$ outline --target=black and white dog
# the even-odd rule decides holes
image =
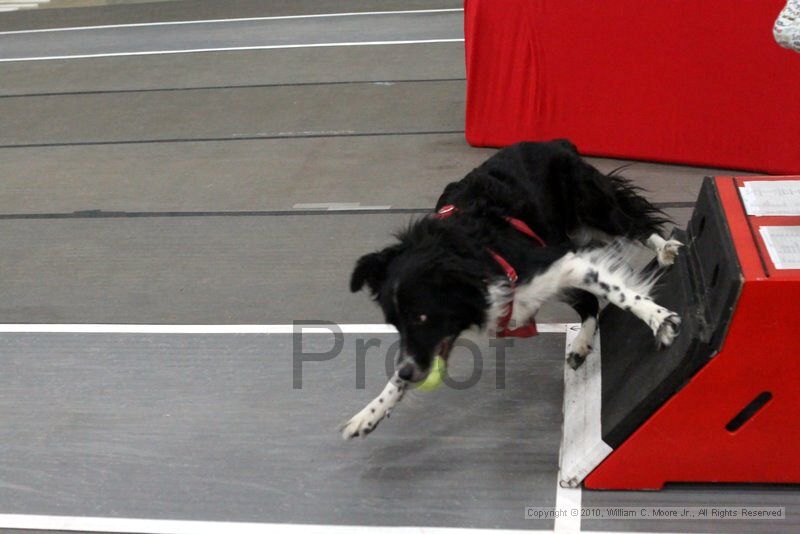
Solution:
[[[663,213],[639,194],[639,189],[615,174],[605,175],[584,161],[570,141],[558,140],[539,143],[520,143],[501,150],[461,180],[447,185],[436,206],[437,213],[415,222],[397,236],[399,242],[358,259],[349,286],[354,293],[367,285],[375,301],[381,306],[387,322],[395,326],[401,337],[401,350],[395,373],[380,395],[342,427],[343,438],[367,435],[388,415],[410,385],[426,378],[436,354],[446,359],[456,338],[469,331],[487,335],[515,335],[513,325],[529,325],[544,302],[557,297],[570,304],[582,318],[581,330],[570,349],[569,364],[576,369],[589,354],[596,329],[600,298],[632,313],[649,325],[658,344],[670,346],[681,323],[678,315],[652,301],[649,295],[659,271],[636,270],[628,266],[625,239],[640,241],[655,251],[661,267],[672,264],[682,243],[662,237],[661,228],[668,220]]]

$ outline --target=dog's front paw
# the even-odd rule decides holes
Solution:
[[[371,403],[354,416],[340,428],[343,439],[347,440],[356,437],[365,437],[375,429],[381,421],[388,414]]]
[[[592,350],[592,346],[588,343],[591,339],[582,332],[581,332],[570,347],[567,359],[567,363],[573,370],[577,370],[584,362]]]
[[[592,345],[596,332],[596,318],[590,317],[582,324],[578,333],[570,344],[567,359],[567,363],[573,370],[577,370],[584,362],[593,349]]]
[[[665,267],[673,265],[679,253],[679,249],[685,245],[676,239],[669,239],[660,246],[657,251],[657,261],[661,267]]]
[[[664,318],[660,322],[654,330],[657,342],[660,347],[667,347],[671,345],[678,334],[680,329],[681,319],[678,314],[670,312],[667,310]]]
[[[567,358],[567,363],[573,370],[577,370],[586,360],[586,355],[582,355],[576,352],[570,351]]]

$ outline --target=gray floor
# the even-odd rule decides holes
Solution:
[[[540,358],[509,358],[505,372],[505,388],[496,389],[495,357],[485,345],[481,381],[466,392],[445,388],[433,393],[412,393],[399,410],[368,441],[344,443],[336,431],[337,424],[362,407],[385,380],[384,359],[393,336],[348,336],[340,357],[329,361],[304,364],[301,389],[293,389],[293,336],[223,335],[216,336],[24,334],[2,336],[4,371],[0,380],[0,409],[5,423],[0,431],[4,460],[0,468],[0,501],[5,512],[41,514],[193,519],[197,520],[486,527],[548,528],[552,522],[531,523],[522,518],[532,487],[555,487],[559,431],[563,336],[550,334],[517,345],[520,353],[537,351]],[[366,389],[355,389],[355,339],[381,339],[383,349],[372,349],[365,369]],[[333,343],[329,335],[305,334],[302,349],[310,353],[328,350]],[[473,372],[467,358],[460,358],[451,371],[456,379],[465,379]],[[514,413],[513,417],[485,417],[489,413]],[[430,410],[432,400],[443,408]]]
[[[365,295],[350,295],[345,286],[354,259],[386,243],[391,232],[433,205],[444,184],[462,176],[494,151],[468,147],[463,138],[464,72],[461,43],[203,53],[3,63],[0,79],[0,175],[4,181],[0,202],[0,323],[286,324],[298,319],[361,323],[382,321]],[[522,521],[524,505],[553,506],[560,426],[563,335],[551,334],[518,343],[508,354],[507,388],[495,389],[493,359],[484,360],[484,378],[475,389],[414,395],[367,441],[343,444],[334,428],[381,388],[383,358],[368,359],[365,390],[354,389],[354,335],[348,335],[340,358],[307,366],[303,390],[293,390],[290,335],[153,335],[1,334],[0,339],[0,449],[0,513],[75,515],[334,524],[533,528],[552,528],[552,523]],[[450,0],[322,1],[182,1],[0,15],[0,31],[72,26],[359,11],[453,8],[461,4]],[[779,504],[788,507],[789,519],[782,523],[583,522],[584,531],[793,532],[799,529],[800,492],[795,488],[675,487],[656,493],[583,492],[583,505]],[[684,226],[702,178],[715,170],[637,163],[625,171]],[[388,21],[370,15],[331,28],[270,21],[270,40],[282,32],[298,43],[319,37],[324,29],[343,41],[358,40]],[[461,19],[450,14],[390,25],[393,39],[426,31],[459,35]],[[295,206],[322,201],[392,207],[384,212],[318,212]],[[555,304],[541,311],[540,322],[575,321],[572,311]],[[106,44],[77,42],[70,46],[131,46],[112,31]],[[54,45],[46,34],[26,34],[26,47]],[[186,46],[185,36],[156,35],[175,47]],[[594,159],[606,172],[624,162]],[[218,39],[240,38],[225,27]]]
[[[92,92],[129,91],[219,87],[230,88],[246,85],[260,85],[346,83],[369,81],[393,81],[455,79],[464,79],[464,43],[442,43],[438,44],[410,44],[379,47],[347,47],[280,49],[266,51],[232,51],[177,55],[132,56],[73,61],[9,62],[3,64],[4,76],[0,77],[0,97],[38,95],[65,92]],[[269,61],[262,59],[269,53]]]
[[[408,13],[392,15],[371,15],[339,17],[221,21],[163,26],[157,25],[88,29],[84,30],[40,33],[0,33],[0,60],[8,60],[29,58],[132,54],[154,52],[174,52],[192,50],[269,47],[341,43],[382,42],[386,41],[459,39],[464,36],[460,26],[461,12],[440,12],[436,13]]]
[[[0,100],[0,112],[15,128],[0,132],[0,148],[105,143],[127,143],[162,141],[183,142],[195,140],[227,140],[260,138],[358,136],[373,134],[394,135],[418,133],[456,132],[463,129],[461,114],[464,104],[463,81],[442,81],[383,84],[317,85],[155,92],[66,95]],[[393,102],[407,103],[416,111],[412,115],[400,106],[386,106]],[[348,102],[359,101],[359,112],[354,114]]]
[[[151,23],[156,22],[276,16],[291,16],[329,13],[457,8],[462,6],[461,0],[374,0],[359,2],[352,0],[232,0],[173,0],[165,2],[126,4],[122,2],[115,6],[110,6],[100,9],[72,9],[37,11],[21,11],[5,14],[0,20],[0,31],[24,31],[34,29],[121,24]]]

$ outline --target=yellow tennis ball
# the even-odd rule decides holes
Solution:
[[[431,369],[425,380],[418,384],[415,389],[426,392],[435,390],[437,388],[442,384],[445,372],[446,372],[446,361],[440,356],[436,356],[432,364]]]

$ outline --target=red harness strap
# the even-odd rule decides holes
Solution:
[[[537,335],[538,332],[534,317],[528,323],[518,328],[509,329],[508,326],[513,314],[513,297],[518,279],[516,271],[510,263],[494,251],[489,249],[490,253],[496,262],[503,268],[509,283],[512,297],[503,316],[499,320],[497,326],[497,337],[531,337]],[[524,222],[511,216],[505,218],[512,227],[536,241],[538,246],[545,246],[545,242]],[[433,216],[438,219],[448,218],[460,210],[454,205],[445,205]]]

